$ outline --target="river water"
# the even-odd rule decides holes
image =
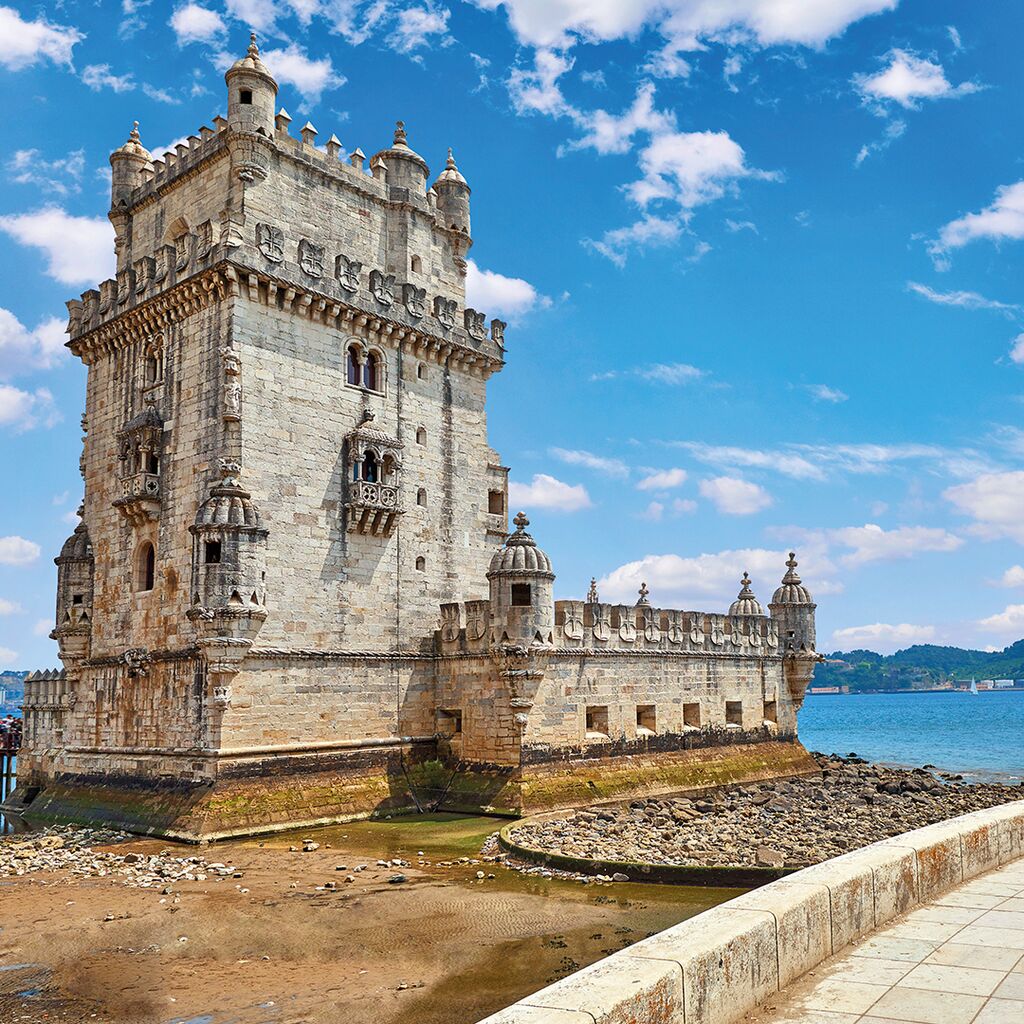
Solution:
[[[984,691],[976,695],[957,692],[843,695],[808,695],[798,718],[799,737],[808,750],[844,754],[854,752],[869,760],[914,767],[930,764],[944,771],[960,773],[975,781],[1019,782],[1024,775],[1024,693]]]

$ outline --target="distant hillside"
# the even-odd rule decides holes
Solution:
[[[933,645],[916,645],[887,656],[866,650],[833,653],[827,656],[830,661],[817,666],[813,686],[829,686],[848,685],[853,690],[908,689],[932,686],[949,681],[966,681],[972,678],[1003,678],[1024,679],[1024,638],[997,653]]]
[[[24,691],[24,679],[27,673],[23,671],[2,671],[0,675],[0,691],[4,691],[6,695],[6,703],[2,706],[5,714],[23,701]]]

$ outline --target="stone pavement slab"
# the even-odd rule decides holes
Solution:
[[[786,989],[747,1020],[757,1024],[1024,1024],[1024,865],[1019,860],[958,886],[874,932],[825,962]]]

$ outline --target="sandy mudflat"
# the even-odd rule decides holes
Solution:
[[[520,875],[488,862],[441,867],[437,862],[475,856],[484,837],[497,827],[493,819],[442,817],[347,825],[266,840],[226,843],[203,849],[176,847],[178,856],[195,854],[239,868],[243,877],[171,882],[169,892],[131,887],[113,878],[72,878],[65,872],[0,878],[0,1022],[108,1022],[112,1024],[332,1024],[359,1020],[360,1024],[467,1024],[560,976],[734,895],[735,891],[630,885],[589,886]],[[169,848],[166,842],[145,840],[120,844],[110,850],[151,854]],[[307,835],[321,844],[314,852],[289,852]],[[377,867],[377,859],[411,860],[410,868]],[[408,878],[404,884],[387,883],[398,871]],[[478,881],[479,869],[496,876]]]

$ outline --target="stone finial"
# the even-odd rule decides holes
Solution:
[[[799,575],[796,571],[798,564],[795,553],[791,551],[788,559],[786,563],[787,571],[783,579],[783,583],[793,583],[797,584],[801,583],[801,579]]]
[[[282,107],[275,117],[275,128],[278,131],[288,135],[289,125],[292,119],[286,109]]]
[[[594,604],[599,603],[600,600],[598,591],[596,578],[592,577],[586,599],[587,603]]]
[[[515,524],[517,533],[523,533],[530,522],[524,512],[520,511],[513,519],[513,523]]]
[[[219,461],[219,471],[221,475],[223,485],[230,486],[238,486],[238,478],[241,472],[241,466],[239,461],[228,458],[221,458]]]
[[[254,58],[259,56],[259,52],[256,40],[257,38],[255,32],[251,32],[249,45],[247,51],[247,55]]]
[[[742,598],[753,596],[750,588],[752,582],[747,571],[744,572],[741,582],[741,589],[739,597]]]
[[[642,582],[639,591],[637,606],[648,606],[649,602],[648,598],[649,592],[646,582]]]
[[[301,130],[301,135],[303,144],[311,146],[315,145],[315,138],[318,133],[314,126],[308,120]]]
[[[446,169],[453,170],[458,170],[454,159],[452,147],[448,147],[447,154]]]
[[[362,171],[365,159],[365,155],[361,149],[357,147],[355,151],[350,155],[349,160],[350,165],[358,171]]]
[[[326,144],[326,150],[327,154],[330,159],[338,159],[340,153],[341,147],[340,141],[335,134],[332,134]]]
[[[407,135],[405,129],[405,122],[399,119],[396,123],[396,127],[393,140],[393,146],[407,147]]]
[[[133,126],[129,134],[129,140],[137,144],[141,142],[139,130],[139,121],[133,121]]]

